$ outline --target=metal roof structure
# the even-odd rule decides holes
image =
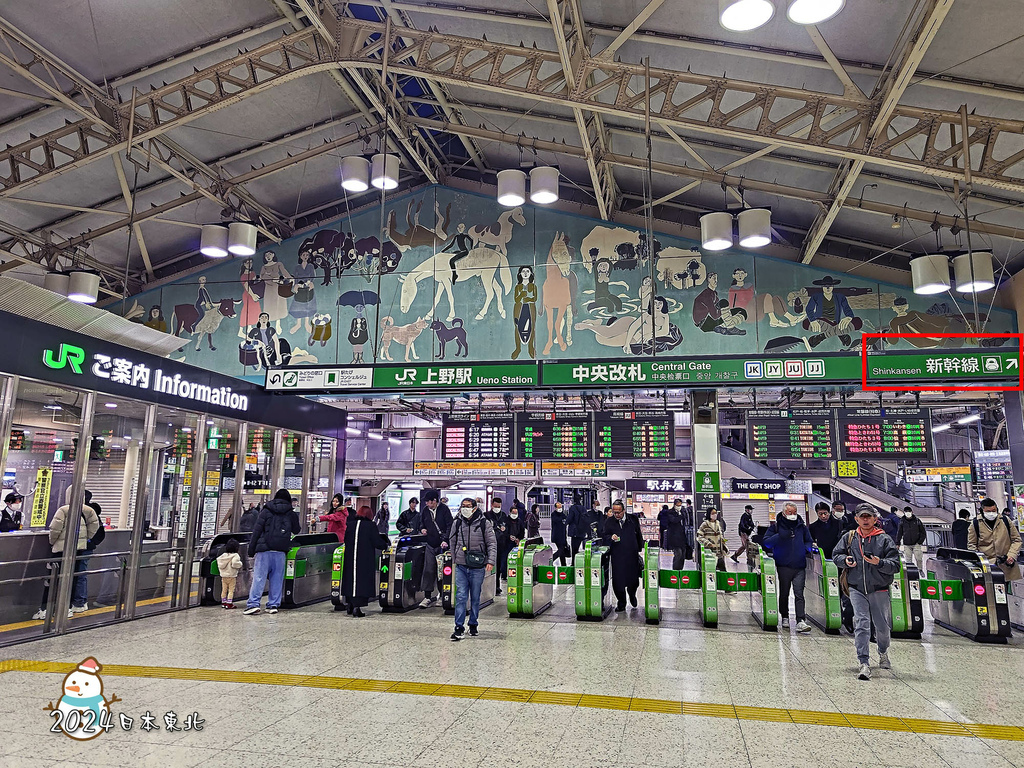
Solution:
[[[104,295],[118,298],[201,263],[198,228],[227,214],[256,222],[263,238],[280,239],[346,209],[380,203],[376,192],[345,197],[337,176],[341,157],[387,146],[402,157],[402,190],[432,182],[475,190],[494,186],[494,172],[536,159],[562,169],[563,209],[634,225],[653,203],[654,228],[693,236],[699,214],[744,201],[773,208],[774,256],[855,269],[907,284],[909,257],[941,248],[990,248],[1007,275],[1024,267],[1024,73],[1024,19],[1017,0],[848,0],[841,14],[815,28],[788,22],[783,1],[767,26],[738,34],[720,27],[717,0],[474,0],[366,0],[357,4],[319,0],[165,0],[160,3],[36,1],[0,3],[0,260],[0,271],[38,283],[47,267],[87,264],[101,272]]]

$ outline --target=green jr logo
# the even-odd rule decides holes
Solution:
[[[85,360],[86,355],[85,350],[79,347],[61,343],[58,354],[55,360],[53,351],[48,349],[44,350],[43,361],[46,366],[52,369],[62,369],[70,365],[71,369],[77,374],[83,374],[82,365]]]

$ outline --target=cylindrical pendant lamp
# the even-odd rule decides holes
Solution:
[[[956,287],[956,291],[964,293],[975,293],[992,289],[995,285],[993,258],[992,252],[981,251],[958,255],[953,260],[953,264]],[[973,275],[972,272],[972,259],[973,261]]]
[[[371,185],[377,189],[390,190],[395,189],[399,183],[399,159],[397,155],[379,153],[372,155],[371,168]]]
[[[44,277],[43,287],[48,290],[66,297],[68,293],[70,279],[68,274],[61,272],[49,272]]]
[[[541,205],[549,205],[559,200],[559,171],[558,167],[541,166],[533,168],[530,172],[530,202]]]
[[[354,155],[344,157],[341,162],[341,186],[347,191],[359,193],[365,191],[369,188],[370,162],[365,157]]]
[[[754,208],[741,211],[737,216],[739,235],[739,245],[748,248],[758,248],[767,245],[771,242],[771,211],[767,208]]]
[[[98,273],[90,271],[76,269],[70,273],[67,298],[78,303],[92,304],[97,301],[100,282],[100,277]]]
[[[222,258],[228,256],[228,245],[229,231],[227,226],[216,224],[208,224],[202,226],[201,235],[201,245],[200,250],[203,255],[213,258]]]
[[[700,217],[701,239],[703,248],[712,251],[724,250],[733,246],[733,215],[726,212],[707,213]]]
[[[944,254],[929,254],[914,258],[910,262],[913,290],[915,294],[928,295],[941,293],[950,290],[949,263],[948,257]]]
[[[233,254],[237,256],[251,256],[256,253],[257,233],[257,227],[253,224],[246,222],[234,222],[229,225],[228,250]]]
[[[507,169],[497,173],[497,201],[504,207],[514,207],[524,205],[526,198],[526,174],[522,170],[514,169]]]

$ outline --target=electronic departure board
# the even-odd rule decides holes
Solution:
[[[1014,480],[1009,450],[990,450],[988,451],[974,451],[972,455],[975,463],[976,476],[977,482]]]
[[[756,460],[775,459],[818,459],[831,460],[835,458],[836,450],[834,410],[826,408],[816,409],[807,408],[784,410],[752,410],[747,412],[747,444],[749,457]]]
[[[442,431],[442,460],[477,460],[484,461],[513,459],[514,455],[514,447],[515,421],[512,415],[501,417],[482,416],[475,414],[457,414],[443,418]]]
[[[838,419],[840,458],[845,459],[877,458],[910,459],[926,459],[932,456],[931,417],[929,409],[911,408],[860,408],[840,410]]]
[[[664,411],[648,410],[644,411],[611,411],[595,413],[595,458],[599,460],[614,459],[671,459],[675,457],[674,414]]]
[[[25,436],[25,432],[22,430],[12,430],[10,434],[9,445],[9,450],[14,451],[21,451],[25,450],[26,441]]]
[[[522,459],[586,459],[592,456],[592,421],[590,413],[580,412],[519,413],[516,417],[517,426],[516,457]]]

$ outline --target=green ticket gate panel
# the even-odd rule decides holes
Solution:
[[[806,615],[809,620],[827,634],[839,634],[842,623],[839,573],[835,564],[824,556],[819,548],[816,552],[807,556],[807,574],[805,584]]]
[[[740,591],[749,591],[751,596],[751,613],[764,631],[777,631],[779,622],[779,605],[778,584],[775,561],[759,545],[754,567],[756,572],[748,574],[728,574],[736,578],[736,588]]]
[[[705,627],[717,627],[719,614],[717,586],[717,556],[698,544],[698,561],[701,566],[701,572],[702,620]]]
[[[930,579],[923,581],[923,597],[934,599],[933,591],[939,592],[939,600],[932,608],[933,617],[939,625],[978,642],[1005,644],[1011,633],[1008,601],[1004,574],[1000,568],[994,566],[980,553],[941,547],[929,562],[934,569]],[[960,586],[959,600],[956,595],[956,585]]]
[[[456,598],[456,569],[452,552],[446,550],[441,557],[438,569],[439,589],[443,610],[446,615],[454,615]],[[490,605],[494,602],[497,585],[497,573],[493,570],[490,574],[486,574],[481,586],[480,605],[481,609]]]
[[[292,608],[326,599],[332,595],[333,555],[335,551],[342,546],[336,535],[331,533],[297,535],[292,540],[293,547],[286,553],[285,574],[281,608]]]
[[[532,618],[551,607],[554,579],[557,578],[557,567],[552,563],[553,552],[550,546],[542,543],[538,540],[533,539],[522,542],[514,553],[510,553],[508,569],[508,586],[507,605],[510,617],[519,618]]]
[[[890,597],[893,624],[891,633],[893,637],[904,639],[921,639],[923,629],[923,613],[918,567],[912,562],[906,563],[900,555],[900,570],[894,577],[893,583],[890,588]]]
[[[644,616],[647,624],[658,624],[660,620],[660,549],[657,545],[647,542],[644,549],[644,570],[642,575],[644,584]]]
[[[574,564],[576,571],[576,615],[578,620],[602,621],[612,610],[611,569],[610,548],[596,544],[589,540],[578,555]]]
[[[383,612],[404,612],[415,608],[423,599],[422,579],[426,552],[424,535],[411,535],[402,537],[382,553],[380,565],[379,603]]]
[[[536,566],[534,573],[535,583],[541,584],[562,585],[570,585],[574,584],[574,580],[575,570],[573,566],[558,566],[552,564],[545,566]]]
[[[344,609],[343,601],[341,593],[341,586],[345,552],[345,545],[341,544],[334,552],[332,556],[331,591],[331,599],[335,611],[340,611]]]

